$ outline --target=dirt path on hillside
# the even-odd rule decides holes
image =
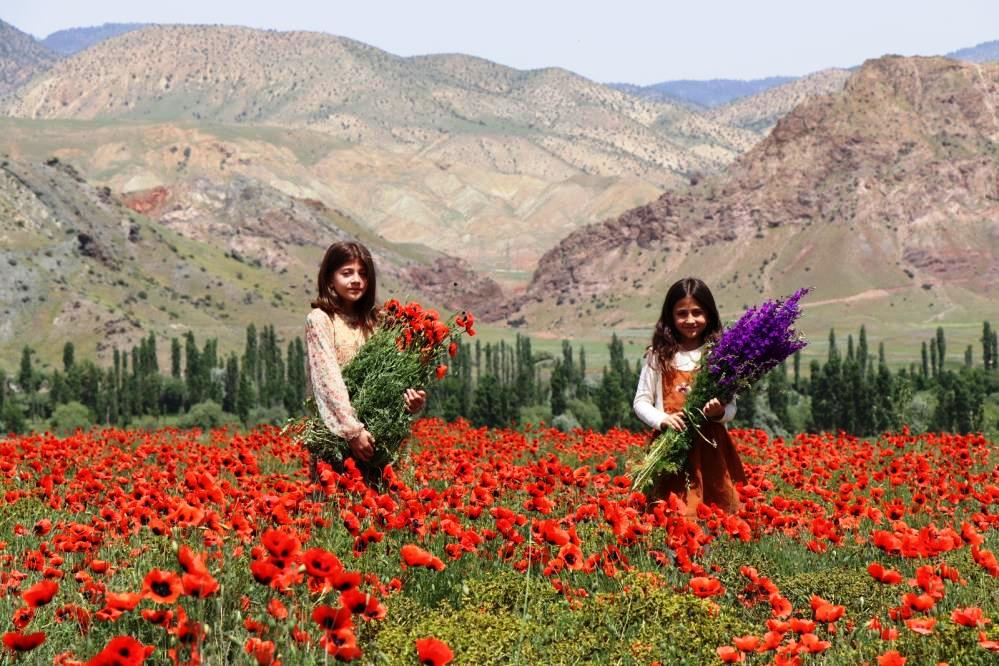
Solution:
[[[865,291],[845,297],[818,301],[806,301],[802,302],[802,306],[806,308],[815,306],[872,300],[880,298],[885,298],[891,294],[913,289],[909,286],[905,286],[886,289],[874,289]]]

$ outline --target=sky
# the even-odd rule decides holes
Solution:
[[[560,66],[599,82],[625,82],[645,85],[673,79],[752,78],[780,75],[798,76],[829,67],[849,67],[888,53],[904,55],[938,55],[999,38],[999,3],[995,0],[843,0],[819,2],[807,0],[535,0],[315,0],[311,3],[300,0],[171,0],[167,3],[129,0],[5,0],[0,7],[0,18],[39,38],[61,29],[118,22],[225,24],[280,30],[313,30],[349,37],[401,56],[435,53],[466,53],[520,69]]]

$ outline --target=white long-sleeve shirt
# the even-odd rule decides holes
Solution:
[[[663,387],[662,374],[658,367],[658,362],[650,351],[644,360],[633,404],[634,411],[640,420],[651,428],[659,429],[666,416],[663,406]],[[673,359],[673,366],[678,370],[686,372],[693,371],[699,364],[704,346],[690,351],[678,350]],[[736,403],[734,399],[725,405],[725,413],[719,421],[723,423],[731,422],[736,413]]]

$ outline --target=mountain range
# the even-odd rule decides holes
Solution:
[[[691,172],[715,172],[758,141],[756,133],[712,122],[678,104],[641,100],[556,68],[523,72],[466,56],[397,57],[361,43],[317,33],[281,33],[240,28],[155,26],[117,36],[60,62],[16,91],[0,108],[2,114],[17,118],[84,121],[225,126],[245,135],[263,127],[291,128],[308,137],[298,153],[326,151],[308,158],[300,178],[269,181],[292,192],[324,201],[393,240],[431,243],[452,254],[464,256],[479,269],[529,271],[545,248],[582,223],[617,214],[684,180]],[[130,170],[143,173],[118,180],[102,176],[115,189],[128,190],[130,181],[169,186],[161,156],[131,156]],[[10,151],[35,140],[30,134],[8,141]],[[83,151],[88,156],[107,153],[109,149],[94,145]],[[237,172],[247,166],[234,158],[226,167]],[[276,155],[283,171],[291,155]],[[378,180],[362,175],[373,168],[379,172]],[[81,128],[84,138],[90,138],[93,125]]]
[[[56,31],[41,40],[41,44],[55,52],[65,56],[73,55],[107,39],[144,27],[148,24],[138,23],[106,23],[99,26],[79,27]]]
[[[648,328],[658,312],[649,310],[663,294],[662,275],[699,274],[721,289],[723,309],[732,314],[767,295],[789,293],[803,284],[817,287],[809,305],[812,321],[854,328],[864,323],[917,345],[916,332],[935,322],[966,322],[970,328],[999,313],[994,295],[999,277],[999,64],[966,64],[943,58],[886,57],[865,63],[838,92],[809,98],[780,120],[768,136],[723,172],[664,195],[615,219],[575,231],[543,256],[528,289],[511,317],[530,328],[552,330],[579,325]]]
[[[298,329],[319,256],[331,239],[359,237],[376,252],[387,292],[417,298],[440,307],[472,307],[481,317],[554,337],[647,334],[669,276],[698,273],[719,287],[726,316],[765,296],[813,283],[811,326],[878,324],[889,338],[913,339],[940,322],[967,336],[998,308],[988,297],[996,285],[996,64],[964,64],[941,58],[882,57],[855,69],[818,72],[709,109],[663,97],[648,98],[601,85],[561,69],[520,71],[461,54],[401,58],[356,41],[315,33],[283,33],[217,26],[150,26],[122,32],[65,58],[30,39],[12,39],[1,71],[27,71],[0,101],[0,145],[6,177],[0,195],[1,261],[16,267],[16,284],[0,295],[7,319],[0,329],[0,358],[11,358],[28,332],[58,320],[40,344],[52,357],[66,338],[125,345],[143,327],[165,334],[189,328],[205,335],[234,336],[250,320]],[[74,271],[67,285],[58,281],[66,265]],[[110,283],[90,278],[113,272]]]

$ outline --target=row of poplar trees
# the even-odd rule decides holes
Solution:
[[[245,347],[241,357],[234,352],[224,357],[219,352],[217,339],[208,339],[200,347],[192,333],[170,339],[170,366],[167,373],[160,370],[157,350],[158,338],[151,333],[126,352],[114,348],[111,366],[102,368],[90,360],[77,361],[74,343],[68,341],[63,348],[62,368],[46,373],[36,368],[34,350],[27,346],[23,349],[18,373],[11,378],[0,368],[0,423],[18,422],[18,412],[30,419],[46,419],[57,405],[77,402],[87,406],[96,424],[127,425],[137,417],[181,414],[197,404],[210,401],[246,421],[254,410],[280,408],[294,415],[301,411],[306,388],[304,343],[297,337],[282,348],[273,326],[264,326],[260,331],[252,324],[247,327]]]
[[[139,417],[181,414],[209,400],[249,424],[301,413],[306,388],[304,343],[297,337],[282,344],[273,327],[249,325],[242,354],[220,355],[216,338],[198,345],[192,333],[170,340],[169,371],[159,368],[156,336],[151,333],[128,351],[114,350],[112,365],[103,368],[89,360],[77,361],[73,343],[65,344],[61,368],[45,374],[35,368],[33,349],[24,347],[18,372],[9,378],[0,368],[0,422],[8,429],[21,418],[46,419],[57,405],[78,402],[88,407],[95,423],[127,425]],[[811,360],[807,378],[802,373],[800,354],[771,372],[750,394],[739,396],[736,426],[766,426],[791,432],[802,428],[870,435],[900,428],[910,420],[914,395],[932,395],[934,406],[922,425],[933,430],[964,432],[985,429],[984,404],[987,395],[999,390],[997,335],[988,321],[983,324],[979,364],[971,346],[964,350],[964,364],[946,363],[947,345],[942,327],[922,347],[921,362],[893,371],[887,365],[883,343],[872,354],[863,326],[855,343],[851,333],[842,351],[832,330],[826,361]],[[613,334],[608,345],[609,362],[598,375],[588,375],[585,350],[563,340],[560,353],[534,352],[530,337],[518,334],[512,343],[460,343],[446,377],[432,387],[427,413],[449,419],[464,418],[476,425],[495,427],[542,420],[563,427],[643,429],[633,413],[632,404],[641,360],[628,361],[622,340]],[[258,418],[267,409],[272,418]]]

